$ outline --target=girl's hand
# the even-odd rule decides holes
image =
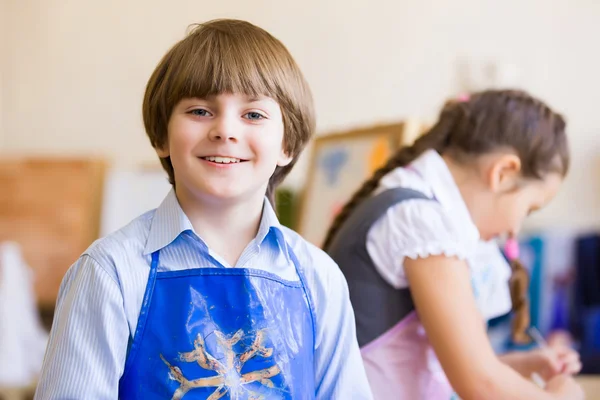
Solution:
[[[547,381],[560,374],[576,375],[581,369],[581,363],[577,352],[567,347],[559,346],[561,347],[552,347],[542,348],[530,351],[523,354],[526,358],[525,363],[525,369],[529,375],[534,372],[539,374],[543,379]]]
[[[559,374],[566,374],[573,375],[579,373],[581,366],[578,353],[566,346],[554,346],[522,352],[513,352],[500,356],[500,359],[523,376],[529,379],[533,373],[538,373],[546,382]]]
[[[562,365],[562,369],[560,372],[565,374],[574,375],[580,372],[582,365],[580,359],[579,353],[572,349],[568,347],[564,346],[552,346],[548,348],[554,352],[559,361]]]

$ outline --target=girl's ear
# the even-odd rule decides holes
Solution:
[[[495,193],[502,193],[514,190],[518,185],[521,175],[522,164],[520,159],[517,155],[508,153],[509,154],[502,154],[492,159],[489,167],[487,170],[486,183],[490,190]]]

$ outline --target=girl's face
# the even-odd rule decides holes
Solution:
[[[523,223],[530,214],[545,207],[555,196],[559,189],[563,179],[559,174],[551,173],[546,176],[543,180],[529,180],[523,181],[513,190],[497,193],[492,198],[489,209],[477,223],[481,237],[485,240],[490,240],[501,235],[506,235],[516,236],[521,229]]]
[[[513,236],[518,234],[526,217],[533,212],[543,208],[555,197],[563,181],[563,177],[556,173],[549,173],[542,179],[525,179],[522,175],[521,161],[518,156],[512,153],[499,152],[482,156],[472,165],[467,166],[476,174],[467,174],[462,184],[457,182],[467,206],[483,240],[490,240],[498,236],[507,235]]]

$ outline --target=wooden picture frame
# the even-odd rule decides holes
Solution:
[[[404,138],[409,136],[412,141],[415,135],[414,130],[421,131],[415,123],[398,122],[329,134],[315,138],[304,191],[301,197],[297,226],[298,232],[311,243],[320,247],[327,231],[337,213],[364,181],[370,177],[375,170],[384,165],[390,156],[405,142]]]

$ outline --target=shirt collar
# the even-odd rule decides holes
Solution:
[[[145,255],[152,253],[165,247],[178,237],[182,232],[189,231],[193,231],[193,227],[187,216],[183,211],[177,199],[174,189],[171,189],[159,207],[157,208],[152,221],[148,237],[144,251]]]
[[[411,166],[430,186],[436,200],[447,210],[452,211],[448,214],[460,225],[465,227],[470,238],[479,239],[479,232],[473,221],[469,211],[457,185],[447,165],[440,154],[434,150],[428,150],[413,162]]]
[[[194,229],[189,219],[182,209],[176,196],[174,189],[171,189],[159,207],[157,208],[152,221],[146,245],[144,249],[144,255],[150,254],[167,246],[177,238],[182,233],[186,231],[194,232],[204,246],[208,247],[201,237],[195,233]],[[264,201],[262,215],[257,234],[255,240],[258,245],[262,244],[270,233],[274,234],[278,242],[282,249],[287,251],[282,227],[273,208],[266,197]]]
[[[271,205],[267,198],[265,198],[263,207],[263,211],[257,235],[255,239],[257,244],[261,244],[266,238],[269,233],[272,232],[274,233],[277,240],[284,250],[285,248],[285,239],[283,234],[283,230],[275,211]]]

